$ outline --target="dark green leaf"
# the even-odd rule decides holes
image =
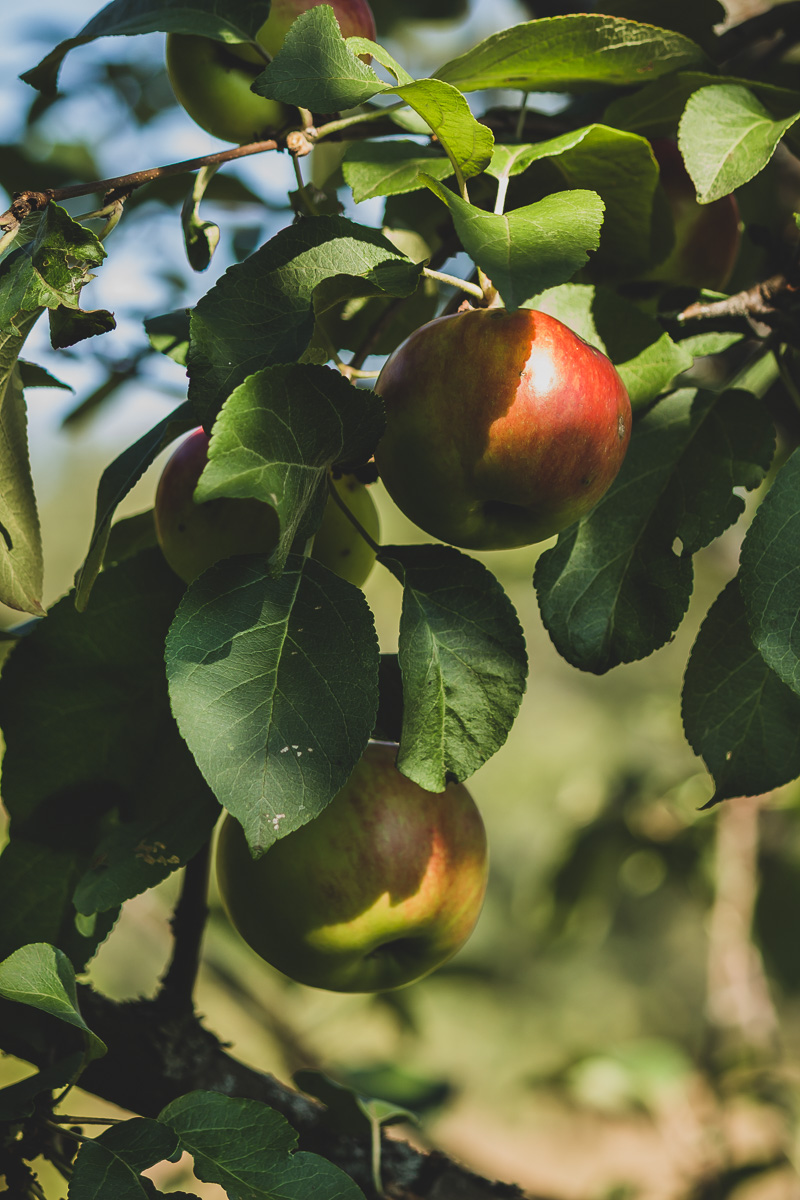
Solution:
[[[540,19],[511,27],[491,36],[469,51],[446,64],[433,74],[463,91],[510,88],[526,91],[579,91],[604,86],[623,86],[640,83],[644,75],[650,80],[679,70],[705,65],[705,56],[700,48],[682,35],[632,21],[591,14]]]
[[[211,421],[226,398],[247,376],[264,367],[299,360],[308,346],[314,330],[313,293],[321,282],[339,275],[354,276],[378,292],[404,297],[415,290],[422,269],[396,250],[377,230],[357,225],[341,217],[318,217],[285,229],[244,262],[229,269],[218,283],[201,300],[191,316],[190,395],[204,419]]]
[[[460,242],[474,262],[486,272],[509,310],[514,311],[531,297],[544,289],[566,281],[588,261],[588,250],[597,249],[603,217],[603,203],[594,192],[582,191],[562,192],[504,215],[491,214],[468,203],[438,182],[422,174],[423,182],[449,207]]]
[[[171,1103],[160,1113],[160,1120],[170,1125],[179,1135],[181,1146],[193,1156],[195,1173],[202,1181],[219,1183],[233,1200],[363,1200],[363,1194],[350,1177],[329,1161],[311,1153],[295,1151],[298,1136],[283,1116],[258,1101],[232,1098],[210,1092],[194,1092]]]
[[[166,417],[136,442],[121,453],[104,471],[98,486],[94,524],[86,557],[76,575],[75,605],[81,612],[86,608],[91,592],[104,561],[112,523],[117,507],[138,481],[157,456],[181,434],[193,428],[199,423],[190,404],[184,403]]]
[[[320,366],[299,364],[266,368],[252,375],[228,397],[215,423],[209,447],[209,462],[196,486],[195,497],[199,503],[223,496],[261,500],[277,509],[282,533],[271,562],[280,570],[296,538],[302,543],[317,530],[327,499],[327,480],[330,468],[336,465],[359,465],[370,459],[385,426],[382,401],[370,391],[355,388],[336,371]]]
[[[220,802],[241,821],[252,849],[263,851],[279,837],[305,824],[322,811],[348,778],[372,731],[377,707],[379,657],[373,619],[362,592],[312,560],[291,555],[280,578],[269,576],[264,558],[250,555],[218,562],[189,586],[167,638],[166,662],[173,709],[180,728],[201,769]]]
[[[78,614],[70,596],[61,600],[32,634],[18,642],[0,678],[0,717],[6,744],[3,775],[4,801],[14,821],[14,835],[64,851],[70,848],[98,858],[84,886],[94,883],[98,907],[110,906],[155,884],[190,857],[209,835],[218,811],[170,715],[163,661],[164,637],[184,587],[156,551],[146,551],[101,574],[86,613]],[[77,864],[72,858],[63,865],[71,874]],[[84,857],[80,874],[90,866]]]
[[[451,777],[463,782],[503,745],[517,714],[525,688],[527,661],[524,639],[517,614],[498,581],[482,564],[449,546],[427,545],[419,546],[385,546],[378,557],[404,587],[398,659],[402,673],[404,716],[397,768],[426,790],[440,792]]]
[[[91,866],[93,826],[84,824],[74,842],[83,839],[86,844],[45,844],[14,834],[0,856],[0,911],[4,914],[0,929],[0,956],[5,956],[31,942],[47,942],[60,948],[68,956],[76,971],[83,971],[116,920],[117,912],[104,913],[89,929],[79,930],[76,923],[76,910],[73,900],[75,888],[82,875]]]
[[[102,1057],[106,1052],[106,1046],[87,1026],[79,1011],[73,967],[66,955],[55,947],[41,942],[20,948],[0,963],[0,997],[30,1006],[80,1030],[85,1038],[87,1057],[91,1059]]]
[[[82,1143],[74,1164],[74,1170],[70,1183],[70,1194],[77,1200],[99,1200],[113,1196],[115,1200],[143,1200],[149,1194],[141,1173],[166,1159],[172,1158],[178,1146],[178,1136],[169,1126],[148,1118],[134,1117],[113,1126],[96,1137]]]
[[[43,562],[40,528],[28,453],[27,412],[21,378],[15,362],[24,338],[18,335],[0,336],[0,470],[4,484],[0,492],[0,601],[12,608],[37,615],[42,614]]]
[[[682,710],[686,737],[693,749],[703,758],[715,781],[714,802],[742,795],[755,795],[772,790],[800,775],[800,700],[765,663],[753,644],[737,580],[729,584],[711,608],[698,634],[685,673]]]
[[[740,578],[741,590],[754,643],[767,664],[794,692],[800,694],[800,636],[797,619],[800,602],[800,451],[795,450],[781,468],[755,515],[742,546]]]
[[[686,611],[692,588],[691,555],[718,535],[738,518],[745,505],[733,488],[756,486],[763,478],[774,448],[774,431],[761,403],[749,393],[735,391],[716,395],[684,389],[664,399],[635,423],[629,453],[615,482],[590,514],[561,534],[555,547],[540,556],[534,578],[543,619],[559,652],[573,665],[599,674],[620,663],[644,657],[670,639]]]

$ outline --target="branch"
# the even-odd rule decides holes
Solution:
[[[782,272],[747,289],[718,301],[693,303],[677,315],[677,320],[682,323],[692,320],[723,317],[743,317],[771,324],[786,306],[796,298],[799,284],[791,280]]]
[[[80,1006],[87,1024],[108,1045],[108,1054],[90,1065],[80,1078],[80,1087],[133,1112],[154,1117],[168,1102],[196,1089],[213,1090],[227,1095],[261,1100],[281,1113],[298,1131],[301,1149],[321,1154],[344,1170],[372,1197],[370,1136],[357,1137],[332,1131],[325,1120],[326,1108],[267,1074],[252,1069],[229,1055],[214,1035],[203,1027],[194,1013],[167,1013],[161,997],[117,1004],[85,985],[79,985]],[[386,1195],[393,1200],[522,1200],[523,1194],[515,1185],[485,1180],[439,1152],[424,1153],[402,1141],[382,1135],[381,1164]],[[35,1062],[31,1048],[24,1056]]]
[[[25,191],[15,194],[12,205],[0,218],[0,229],[15,225],[32,213],[43,210],[51,200],[58,201],[102,192],[108,201],[129,195],[136,188],[154,180],[191,172],[209,165],[222,163],[246,156],[279,149],[279,144],[274,138],[238,146],[197,158],[152,168],[127,175],[59,188],[47,189],[43,192]]]
[[[206,844],[186,865],[180,896],[170,922],[174,940],[172,958],[161,983],[159,998],[164,1010],[176,1014],[193,1012],[193,995],[199,964],[202,939],[208,914],[207,897],[210,856],[210,842]]]

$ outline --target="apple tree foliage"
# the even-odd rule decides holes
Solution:
[[[693,556],[744,517],[747,492],[762,497],[742,541],[740,569],[708,611],[687,664],[681,707],[687,740],[711,772],[714,802],[764,792],[800,776],[800,453],[796,221],[774,199],[776,171],[799,151],[800,79],[789,63],[736,70],[749,30],[714,31],[725,14],[717,0],[609,0],[596,11],[537,17],[489,36],[424,79],[414,79],[380,44],[343,38],[327,5],[303,13],[253,90],[300,110],[296,127],[321,144],[347,138],[339,178],[294,194],[295,219],[226,271],[191,311],[149,314],[150,346],[186,365],[187,399],[105,468],[74,591],[44,613],[43,559],[26,433],[26,390],[55,380],[23,357],[26,336],[45,311],[56,350],[114,333],[113,315],[81,306],[83,289],[114,247],[45,193],[60,180],[35,178],[7,218],[0,272],[0,600],[31,619],[4,635],[0,707],[10,839],[0,859],[0,1045],[37,1065],[40,1073],[0,1093],[0,1123],[41,1132],[15,1156],[0,1137],[0,1166],[27,1186],[25,1154],[44,1153],[71,1175],[70,1198],[154,1195],[141,1171],[188,1149],[199,1177],[220,1183],[231,1196],[357,1197],[376,1180],[303,1148],[286,1116],[256,1100],[201,1089],[118,1097],[144,1114],[76,1147],[36,1122],[52,1093],[76,1082],[112,1095],[97,1073],[111,1048],[81,1011],[102,1012],[76,981],[126,902],[202,854],[223,807],[240,819],[256,853],[325,809],[374,734],[400,740],[399,769],[431,791],[468,777],[502,747],[519,708],[528,672],[521,623],[492,571],[464,552],[443,545],[382,546],[377,561],[403,587],[398,656],[382,656],[367,599],[304,553],[321,519],[330,469],[365,470],[385,426],[381,399],[346,367],[389,352],[411,330],[463,298],[429,274],[463,253],[494,286],[506,308],[537,307],[563,320],[615,362],[635,407],[631,446],[619,476],[598,506],[530,561],[541,617],[559,653],[579,670],[597,673],[649,656],[673,638],[693,595]],[[282,532],[274,554],[219,562],[186,588],[163,563],[147,519],[115,522],[116,509],[159,452],[201,423],[212,435],[198,498],[252,497],[276,508]],[[676,137],[701,204],[738,192],[746,231],[737,298],[636,282],[669,254],[675,234],[659,203],[658,171],[648,138]],[[66,53],[101,36],[190,31],[233,44],[251,39],[267,14],[269,0],[114,0],[22,78],[51,98]],[[191,265],[206,267],[219,236],[199,211],[211,172],[199,174],[181,216]],[[352,1137],[370,1140],[383,1115],[316,1085]],[[382,229],[343,215],[335,184],[357,201],[386,198]],[[123,182],[107,201],[113,224],[130,192]],[[536,109],[541,92],[563,97],[556,117]]]

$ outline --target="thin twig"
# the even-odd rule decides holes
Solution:
[[[47,189],[42,192],[28,190],[16,194],[9,210],[0,216],[0,228],[10,227],[32,213],[43,210],[49,201],[59,201],[90,194],[104,193],[107,202],[128,194],[137,188],[158,178],[165,178],[198,170],[203,167],[278,149],[280,144],[273,138],[234,147],[201,157],[152,168],[126,175],[58,188]]]
[[[758,320],[765,320],[773,316],[782,302],[793,299],[798,291],[798,285],[790,281],[785,274],[779,273],[751,287],[721,300],[708,302],[694,302],[677,315],[677,320],[682,323],[692,320],[707,318],[728,317],[745,317]]]

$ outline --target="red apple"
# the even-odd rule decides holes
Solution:
[[[621,466],[630,437],[631,409],[626,389],[611,362],[556,319],[538,311],[489,308],[438,318],[416,330],[388,359],[375,386],[386,406],[387,428],[375,454],[379,474],[398,507],[425,532],[458,546],[481,550],[523,546],[551,537],[589,511],[607,490]]]
[[[200,503],[194,500],[195,487],[208,461],[208,436],[199,428],[185,439],[167,462],[157,488],[154,516],[157,538],[167,562],[180,577],[189,582],[219,559],[235,555],[272,552],[279,538],[279,520],[272,506],[257,500],[223,497]],[[361,536],[336,503],[329,498],[312,550],[313,557],[344,579],[359,586],[364,583],[375,561],[375,551]],[[350,474],[333,481],[338,493],[373,540],[378,541],[379,527],[377,512],[367,488]]]
[[[456,953],[471,934],[480,912],[486,887],[488,860],[485,832],[480,814],[465,786],[450,784],[443,793],[429,793],[400,773],[395,766],[397,748],[393,743],[370,742],[347,783],[318,817],[278,841],[257,861],[252,858],[239,821],[228,815],[221,828],[216,853],[217,876],[223,905],[236,929],[255,952],[292,979],[311,986],[345,992],[372,992],[400,987],[427,975]]]
[[[269,15],[256,34],[256,40],[266,53],[262,56],[255,48],[243,43],[232,44],[197,35],[174,33],[167,35],[166,54],[168,75],[177,99],[199,126],[222,140],[243,143],[270,137],[292,121],[294,110],[250,91],[251,85],[269,60],[280,50],[287,32],[296,17],[325,0],[273,0]],[[376,35],[374,18],[367,0],[334,0],[332,6],[344,38],[360,35],[374,41]]]
[[[695,186],[685,167],[678,145],[673,139],[664,138],[651,141],[654,155],[659,165],[660,183],[666,197],[674,224],[675,244],[668,257],[649,271],[643,278],[672,284],[717,290],[723,289],[730,278],[738,256],[741,241],[739,208],[733,193],[703,206],[697,200]]]

